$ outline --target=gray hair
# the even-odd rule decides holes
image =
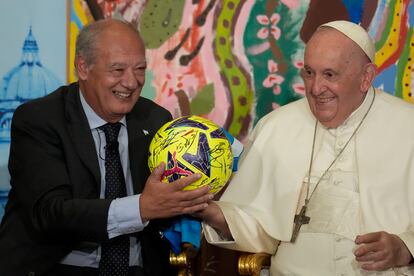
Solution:
[[[77,37],[76,44],[75,57],[82,56],[85,60],[88,65],[92,65],[96,61],[97,55],[97,41],[101,34],[110,26],[114,24],[121,24],[126,26],[135,32],[136,32],[138,39],[141,39],[140,35],[137,29],[133,25],[128,22],[116,19],[105,19],[93,22],[83,27],[79,33]]]

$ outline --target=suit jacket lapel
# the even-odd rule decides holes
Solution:
[[[134,191],[135,194],[142,192],[145,182],[145,176],[141,174],[146,171],[147,167],[148,151],[148,146],[150,142],[152,135],[151,125],[149,121],[139,117],[137,113],[132,112],[126,116],[127,121],[129,152],[130,168]]]
[[[93,175],[99,187],[101,180],[99,165],[97,158],[96,148],[88,122],[80,101],[79,88],[77,84],[73,84],[69,86],[69,91],[65,99],[65,109],[68,122],[68,129],[75,147],[83,163],[90,171]]]

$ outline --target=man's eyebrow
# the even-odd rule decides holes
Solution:
[[[126,65],[126,63],[122,63],[116,62],[117,63],[113,63],[109,65],[109,68],[121,67],[125,67]]]
[[[331,72],[336,73],[337,75],[338,71],[339,70],[331,68],[327,68],[322,71],[324,72],[329,72],[327,71]]]
[[[117,68],[121,68],[128,67],[128,64],[127,63],[119,62],[116,62],[109,64],[108,68],[110,69]],[[141,61],[135,64],[134,67],[145,66],[147,66],[147,62],[148,61],[145,60]]]

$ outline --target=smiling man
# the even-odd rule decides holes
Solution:
[[[140,96],[145,80],[146,61],[144,44],[137,30],[127,23],[109,19],[95,22],[83,28],[77,37],[75,64],[79,81],[68,86],[64,86],[47,96],[24,104],[15,111],[11,128],[11,144],[9,164],[11,179],[11,189],[0,229],[0,275],[38,275],[61,276],[170,275],[169,264],[169,244],[158,234],[163,225],[162,219],[203,210],[211,198],[207,186],[193,191],[181,191],[184,187],[200,178],[196,174],[176,181],[172,186],[160,181],[164,168],[162,164],[150,175],[147,163],[148,150],[151,139],[158,129],[171,118],[170,113],[153,102]]]
[[[363,102],[370,87],[376,71],[375,66],[364,52],[357,48],[354,41],[346,37],[342,32],[336,31],[331,28],[324,27],[319,29],[309,41],[306,47],[305,54],[305,65],[301,72],[301,75],[304,81],[306,94],[309,106],[313,114],[324,127],[328,128],[336,128],[342,124]],[[367,49],[371,52],[373,49]]]
[[[376,73],[374,43],[362,27],[348,21],[334,21],[319,27],[306,45],[302,75],[306,90],[306,98],[284,106],[272,112],[258,122],[242,154],[238,172],[219,201],[210,203],[208,207],[198,214],[205,221],[204,225],[207,241],[223,247],[252,252],[265,252],[272,255],[271,275],[414,275],[413,259],[414,245],[414,164],[414,106],[371,86]]]

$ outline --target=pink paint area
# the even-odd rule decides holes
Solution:
[[[270,43],[267,41],[266,41],[262,43],[257,45],[252,46],[248,48],[247,52],[252,55],[257,55],[261,54],[266,51],[270,48]]]
[[[282,0],[280,1],[290,9],[294,9],[298,8],[300,4],[300,0]]]
[[[205,75],[200,64],[200,59],[199,55],[192,59],[188,65],[184,65],[180,64],[180,58],[191,53],[195,48],[197,43],[201,37],[199,29],[193,26],[193,16],[185,16],[182,20],[179,31],[157,49],[148,51],[148,66],[153,72],[154,78],[152,84],[156,91],[155,101],[170,111],[174,117],[182,116],[176,92],[181,90],[185,92],[188,98],[191,99],[195,93],[206,85]],[[165,53],[175,48],[182,41],[187,30],[191,27],[190,35],[182,45],[172,60],[165,59]],[[198,12],[196,8],[200,9],[199,5],[192,5],[190,0],[186,2],[183,14]]]

